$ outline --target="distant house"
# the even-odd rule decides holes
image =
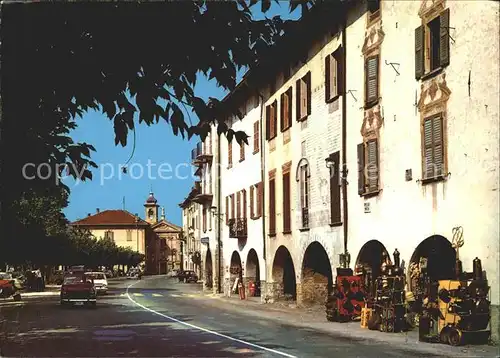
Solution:
[[[146,219],[141,219],[137,214],[133,214],[125,210],[107,210],[101,211],[97,209],[96,213],[91,216],[90,212],[86,218],[75,221],[71,225],[87,229],[98,239],[109,238],[113,240],[117,246],[131,249],[146,256],[146,272],[150,274],[163,274],[172,269],[180,269],[182,260],[181,240],[182,236],[182,228],[165,220],[165,212],[163,207],[160,220],[158,220],[158,206],[157,201],[151,192],[144,205],[145,209]]]

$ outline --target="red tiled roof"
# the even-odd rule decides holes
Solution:
[[[136,216],[127,211],[123,210],[106,210],[101,212],[76,221],[71,224],[74,225],[86,225],[90,226],[95,225],[136,225]],[[143,226],[148,226],[149,224],[143,220],[139,218],[138,225]]]

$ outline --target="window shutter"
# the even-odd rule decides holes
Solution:
[[[263,193],[262,188],[263,184],[261,181],[257,186],[257,211],[257,217],[261,217],[262,215],[262,197]]]
[[[256,154],[259,150],[259,141],[260,137],[259,128],[259,121],[256,121],[254,124],[254,151]]]
[[[251,184],[249,193],[250,199],[249,197],[250,203],[250,217],[252,220],[255,216],[254,205],[254,185],[252,185]]]
[[[232,164],[232,142],[228,142],[228,166],[231,166]]]
[[[240,145],[240,161],[243,161],[245,158],[245,145],[243,141]]]
[[[203,219],[203,232],[206,232],[207,230],[207,223],[206,208],[203,208],[203,213],[202,211]]]
[[[231,219],[234,219],[235,217],[235,196],[233,193],[231,196]]]
[[[423,76],[424,72],[424,26],[422,25],[415,29],[415,78],[418,80]]]
[[[229,215],[230,211],[229,202],[229,196],[226,196],[226,207],[225,212],[226,210],[225,216],[225,220],[227,226],[229,222]]]
[[[294,87],[290,86],[287,92],[288,99],[287,104],[288,102],[288,127],[291,127],[293,122],[292,114],[293,110],[293,88]]]
[[[432,178],[434,177],[433,156],[433,140],[432,133],[433,127],[432,118],[424,121],[424,159],[423,157],[424,163],[424,176],[423,174],[424,179]]]
[[[338,152],[333,153],[331,157],[333,162],[333,166],[329,169],[334,171],[330,175],[330,197],[331,223],[337,223],[341,221],[340,194],[339,178],[340,174],[339,172],[340,166],[340,152],[336,151]]]
[[[290,173],[288,172],[283,174],[283,231],[285,232],[289,232],[290,230],[290,221],[291,216],[290,209]]]
[[[443,121],[441,117],[435,117],[433,121],[433,145],[434,149],[433,154],[433,162],[435,170],[435,175],[438,176],[443,175],[444,159],[444,153],[443,149],[444,145],[443,138]]]
[[[287,91],[284,95],[283,108],[283,112],[284,130],[288,129],[290,127],[289,122],[289,91]]]
[[[442,12],[440,16],[440,67],[444,67],[450,64],[450,49],[449,32],[450,12],[449,7]]]
[[[370,140],[367,144],[367,157],[368,165],[367,170],[368,178],[368,188],[370,192],[377,191],[378,189],[379,178],[378,157],[378,140]]]
[[[285,120],[285,97],[286,97],[285,93],[282,93],[280,97],[280,131],[282,132],[284,131],[286,127]]]
[[[344,73],[343,75],[344,67],[344,50],[342,46],[338,51],[337,53],[336,60],[336,79],[335,83],[337,88],[336,89],[336,94],[339,95],[344,95]]]
[[[236,209],[237,219],[241,218],[241,193],[238,191],[236,195]]]
[[[307,95],[307,101],[306,106],[307,106],[306,110],[308,116],[309,114],[310,116],[312,107],[311,104],[312,100],[311,96],[312,96],[311,90],[312,92],[311,79],[311,72],[308,72],[308,73],[306,76]]]
[[[308,167],[307,164],[304,168],[304,203],[306,208],[309,208],[309,186]]]
[[[243,216],[242,216],[245,220],[247,217],[247,202],[246,193],[246,189],[243,189],[241,193],[242,197],[243,212]]]
[[[327,102],[332,98],[331,91],[331,83],[332,79],[331,68],[331,55],[327,55],[325,58],[325,102]]]
[[[362,143],[357,145],[357,150],[358,172],[358,194],[361,195],[365,193],[365,170],[364,149],[364,144]]]
[[[306,182],[305,184],[306,176],[306,165],[304,165],[300,167],[300,179],[299,183],[300,187],[300,203],[301,209],[307,207],[307,204],[305,198],[305,188]]]
[[[277,124],[278,126],[277,119],[277,108],[278,104],[276,99],[273,104],[273,120],[274,118],[273,125],[273,130],[272,134],[273,138],[276,137],[277,133]]]
[[[275,234],[276,232],[276,225],[275,198],[275,179],[271,179],[269,182],[269,233],[271,234]]]
[[[368,103],[375,102],[378,98],[378,56],[367,58],[366,63],[366,102]]]
[[[270,121],[271,123],[270,116],[270,106],[267,106],[266,109],[266,140],[269,140],[270,138]]]
[[[301,118],[301,102],[302,90],[301,85],[301,81],[300,79],[296,81],[296,119],[298,122]]]

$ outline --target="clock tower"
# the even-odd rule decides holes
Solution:
[[[155,197],[154,196],[153,192],[151,191],[144,205],[145,209],[145,213],[146,221],[147,222],[151,224],[154,224],[158,222],[158,208],[159,206]]]

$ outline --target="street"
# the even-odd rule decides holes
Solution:
[[[356,340],[334,335],[330,335],[307,328],[293,327],[267,317],[251,316],[241,313],[234,309],[229,310],[223,305],[211,305],[195,297],[200,285],[181,284],[174,280],[161,277],[136,281],[129,280],[111,281],[111,292],[99,299],[97,308],[64,308],[60,306],[58,296],[27,300],[22,304],[0,305],[0,333],[1,355],[5,357],[35,356],[40,357],[56,356],[61,357],[85,356],[114,357],[120,356],[147,357],[234,357],[238,356],[259,357],[332,357],[341,355],[345,357],[371,357],[432,356],[392,345],[368,340]]]

